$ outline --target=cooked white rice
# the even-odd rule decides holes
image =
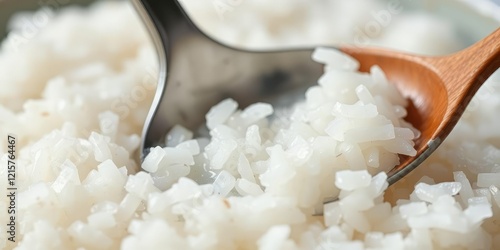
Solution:
[[[225,197],[236,194],[242,196],[268,195],[295,199],[300,207],[308,216],[315,207],[320,207],[325,199],[336,196],[341,192],[338,188],[352,191],[369,185],[372,174],[389,170],[399,163],[398,154],[414,156],[416,152],[413,146],[419,132],[402,119],[406,116],[405,106],[407,102],[387,80],[382,70],[374,65],[369,73],[358,73],[359,63],[352,58],[333,49],[319,48],[311,55],[317,62],[325,64],[325,73],[318,81],[319,85],[309,88],[305,93],[305,101],[296,105],[291,112],[291,117],[276,117],[272,123],[267,118],[274,114],[271,104],[255,103],[239,111],[237,101],[227,99],[212,107],[206,116],[206,124],[210,132],[209,138],[191,139],[193,133],[178,125],[172,129],[166,137],[166,147],[155,146],[143,162],[142,168],[150,173],[156,186],[163,190],[168,188],[183,176],[200,182],[214,184],[209,186],[218,197]],[[357,170],[358,174],[335,175],[340,170]],[[200,147],[198,140],[210,141],[205,147]],[[368,201],[375,197],[363,197]]]
[[[166,148],[154,148],[141,167],[153,173],[138,172],[132,155],[139,145],[139,133],[153,95],[157,68],[154,49],[133,9],[125,2],[98,3],[88,9],[66,9],[52,19],[36,36],[25,43],[14,44],[12,38],[22,33],[21,29],[13,30],[0,49],[0,130],[4,139],[9,132],[17,135],[17,243],[8,242],[6,230],[7,216],[0,216],[0,248],[13,249],[338,249],[500,249],[500,193],[498,189],[499,135],[497,131],[500,97],[493,95],[499,84],[492,78],[475,100],[474,112],[468,112],[444,144],[420,167],[394,186],[387,187],[385,171],[397,163],[397,154],[413,154],[412,139],[419,134],[403,121],[405,102],[383,76],[383,72],[375,66],[369,74],[357,73],[357,63],[333,51],[318,48],[312,58],[326,65],[326,74],[306,94],[306,101],[298,105],[290,118],[274,123],[265,119],[277,111],[262,102],[238,111],[237,103],[229,99],[214,107],[206,117],[211,138],[194,138],[193,133],[179,126],[175,127],[166,138]],[[292,13],[310,22],[299,28],[306,32],[318,22],[312,13],[323,13],[325,10],[307,8],[303,0],[296,5],[289,4],[282,15],[272,14],[257,1],[252,8],[261,10],[263,19],[253,24],[255,32],[246,32],[244,37],[235,37],[234,42],[295,41],[291,31],[283,31],[274,37],[262,26],[266,20]],[[0,188],[7,190],[6,141],[1,139]],[[339,29],[339,34],[324,35],[329,43],[352,38],[352,31]],[[363,22],[363,12],[353,9],[347,20]],[[446,25],[434,19],[426,19],[434,30],[442,31]],[[221,22],[197,9],[206,24]],[[339,201],[322,206],[323,197],[340,196]],[[448,32],[449,41],[441,40],[447,49],[457,45]],[[7,211],[7,198],[1,198],[0,211]],[[354,8],[360,1],[337,3]],[[306,35],[318,40],[319,32],[308,31]],[[323,9],[337,9],[334,3],[325,3]],[[324,217],[311,215],[324,208]],[[202,186],[188,177],[204,180]],[[418,46],[426,46],[427,39]]]

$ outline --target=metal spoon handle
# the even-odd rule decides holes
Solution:
[[[199,32],[201,33],[191,20],[180,4],[177,0],[132,0],[137,9],[144,11],[141,15],[143,17],[149,16],[151,25],[147,25],[151,33],[157,33],[160,35],[159,40],[164,41],[162,45],[165,48],[170,48],[176,42],[179,37],[188,33]]]
[[[132,0],[133,5],[138,12],[149,32],[157,52],[159,63],[159,72],[157,88],[152,104],[151,108],[147,116],[143,130],[141,148],[146,149],[148,145],[152,145],[154,141],[159,139],[160,135],[148,131],[159,131],[159,128],[151,128],[162,123],[162,121],[155,121],[161,118],[161,116],[156,116],[166,88],[167,74],[167,66],[172,56],[171,52],[176,42],[180,40],[182,36],[192,33],[198,33],[199,31],[185,12],[177,0]],[[144,158],[147,152],[140,151],[140,161]]]

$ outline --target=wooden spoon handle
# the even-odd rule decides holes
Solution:
[[[443,120],[454,119],[458,120],[461,115],[474,95],[480,87],[500,66],[500,29],[497,30],[482,40],[468,48],[452,55],[443,57],[431,58],[426,58],[426,61],[433,66],[437,75],[439,75],[443,82],[448,93],[448,109]]]

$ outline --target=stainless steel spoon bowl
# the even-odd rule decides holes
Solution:
[[[149,30],[154,42],[158,53],[160,65],[159,80],[155,97],[144,127],[141,156],[141,161],[148,153],[148,148],[163,144],[165,136],[172,126],[179,124],[194,130],[200,126],[204,120],[204,116],[210,107],[228,97],[235,99],[243,107],[255,102],[269,100],[299,88],[304,88],[304,84],[314,84],[322,73],[322,66],[311,60],[312,49],[262,52],[240,50],[229,46],[223,45],[206,35],[195,26],[176,0],[134,0],[133,2]]]

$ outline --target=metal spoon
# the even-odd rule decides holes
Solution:
[[[132,0],[148,28],[156,46],[160,62],[160,73],[156,95],[144,126],[141,149],[141,159],[148,155],[148,148],[163,144],[163,139],[173,125],[180,124],[188,128],[195,129],[203,122],[204,115],[210,107],[227,97],[231,97],[239,102],[241,106],[272,98],[316,82],[322,73],[322,67],[311,60],[312,49],[260,52],[241,50],[226,46],[210,38],[195,26],[176,0]],[[357,59],[361,64],[361,71],[368,71],[372,65],[379,65],[385,72],[390,81],[397,84],[398,88],[411,102],[406,120],[422,132],[416,143],[417,156],[411,157],[402,157],[401,164],[393,168],[388,174],[388,184],[393,184],[421,164],[440,144],[452,130],[476,91],[494,71],[500,67],[500,28],[493,33],[469,48],[455,54],[443,57],[430,57],[410,55],[399,52],[374,48],[344,47],[339,49]]]

